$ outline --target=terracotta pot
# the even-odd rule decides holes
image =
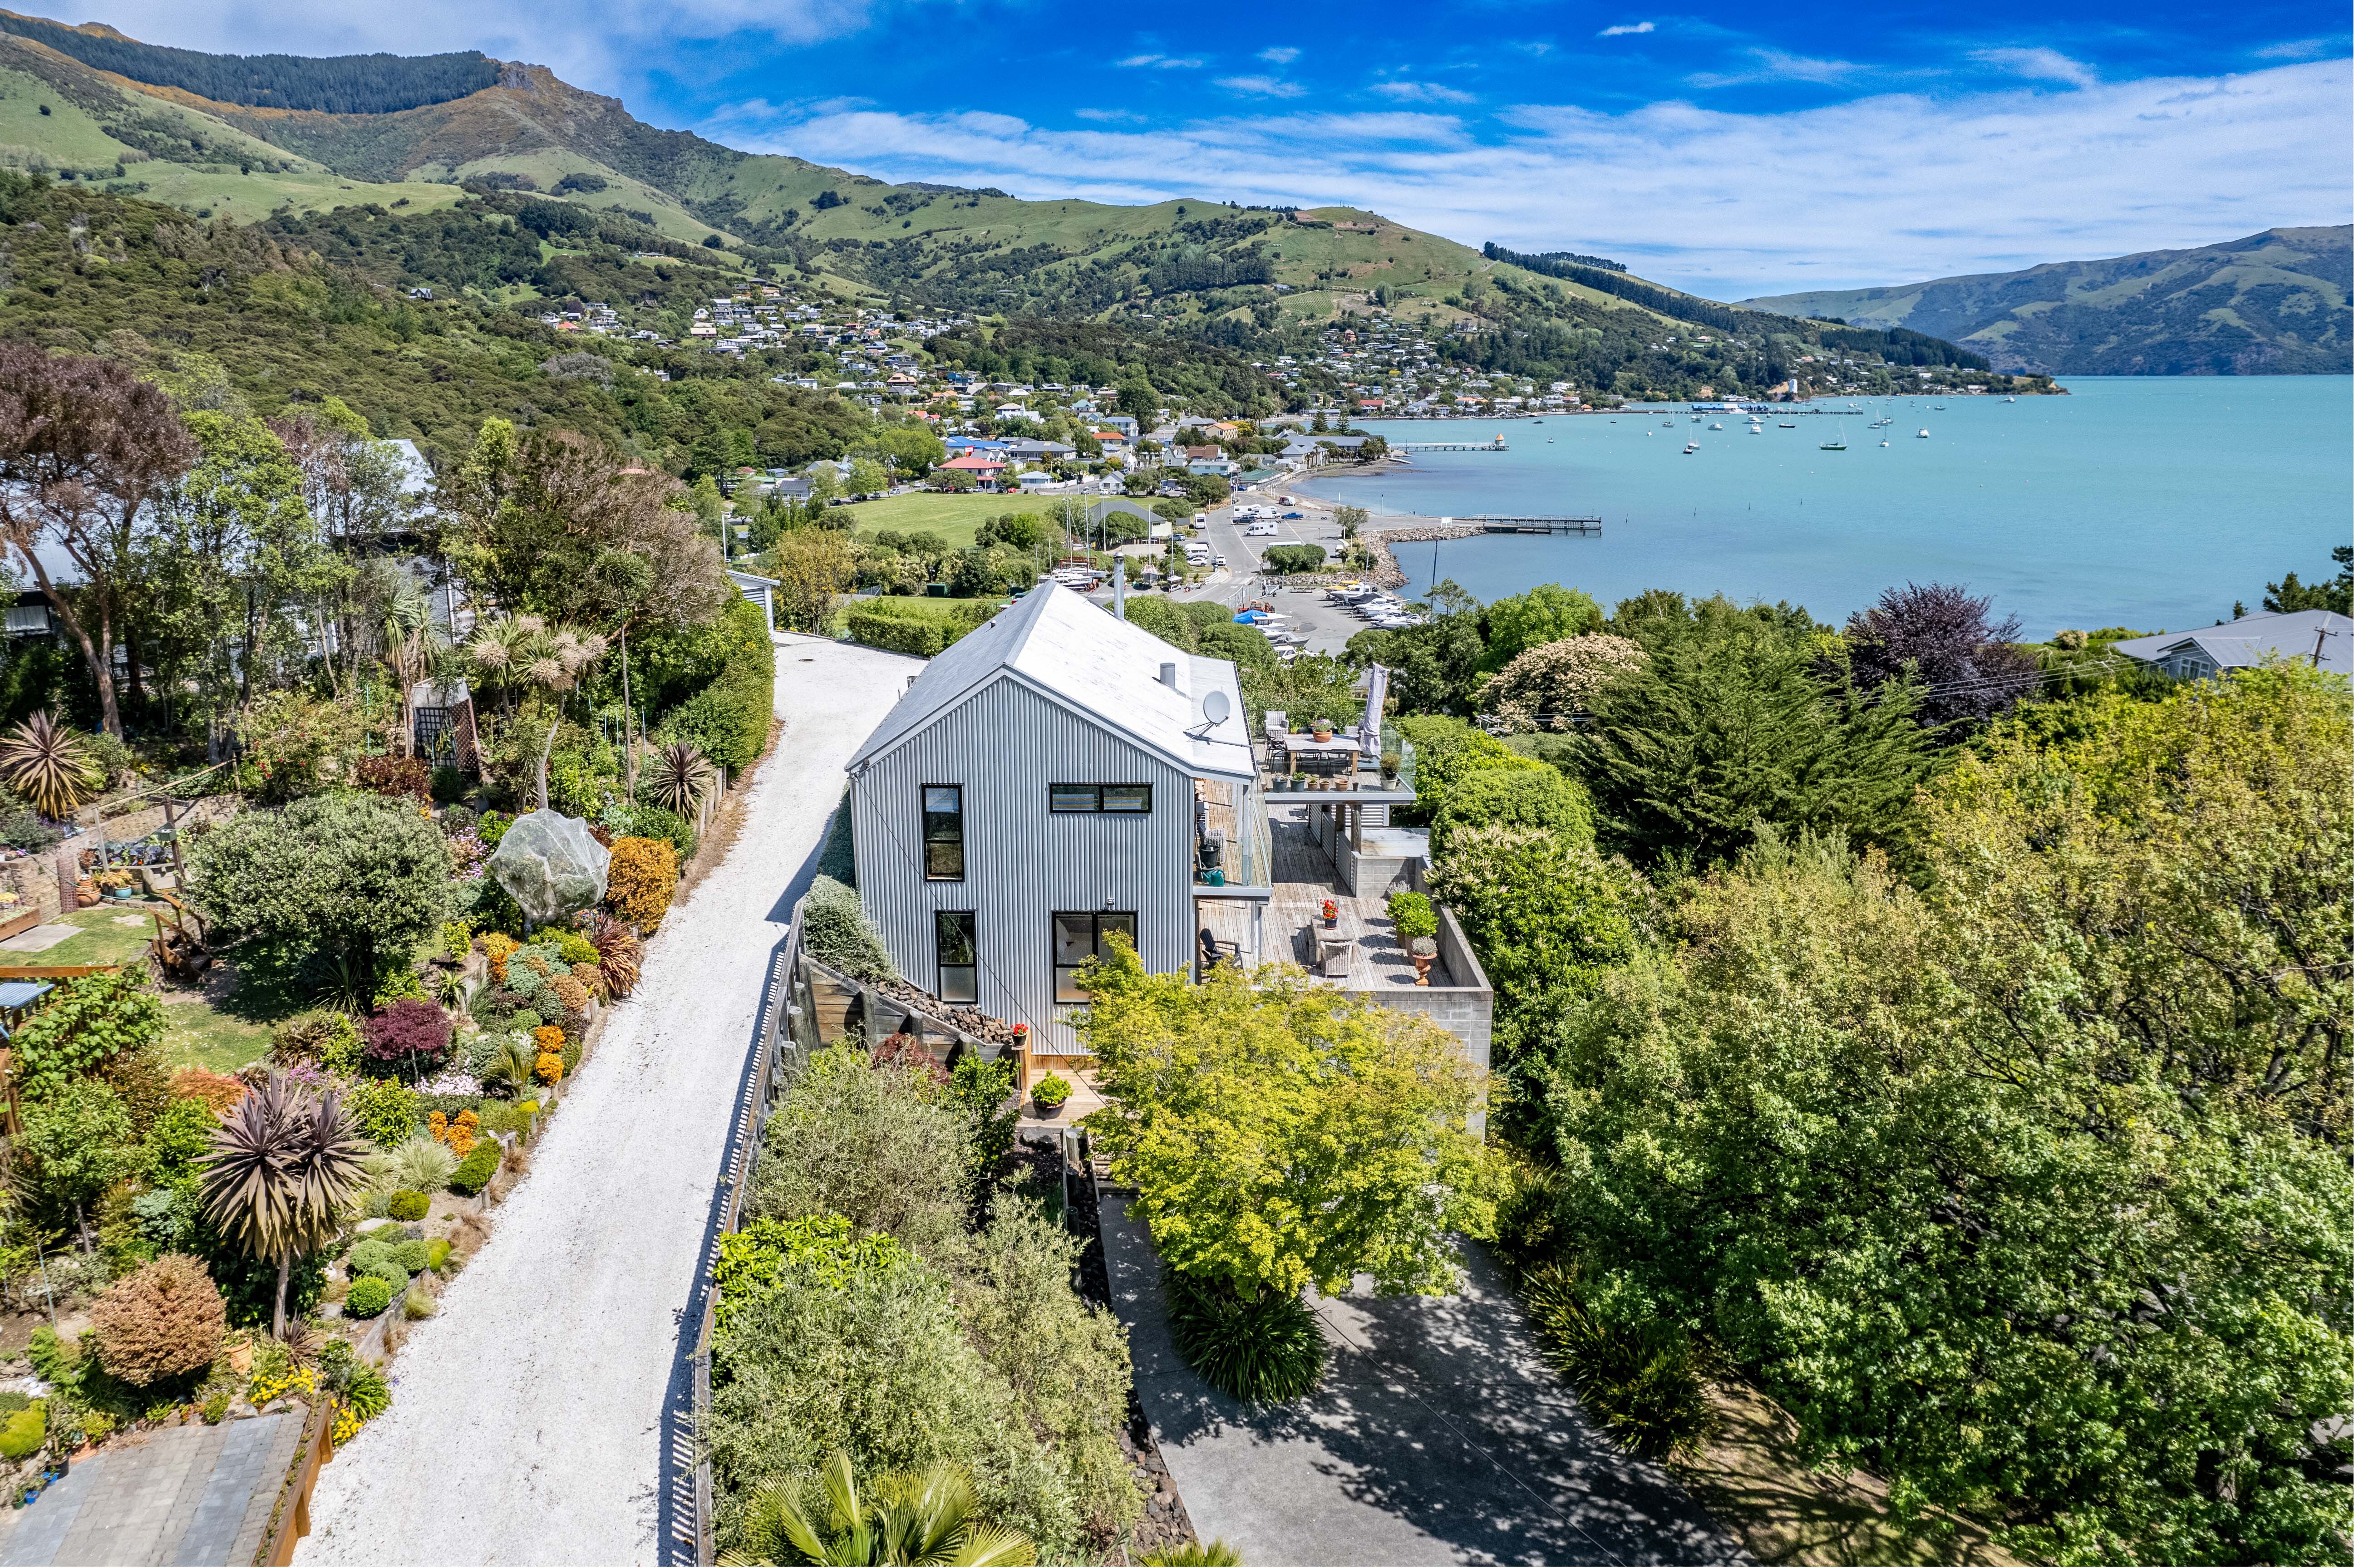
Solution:
[[[1312,738],[1319,743],[1329,742],[1332,737],[1332,732],[1328,728],[1320,728],[1312,733]]]
[[[1430,984],[1429,972],[1435,960],[1435,955],[1410,954],[1416,971],[1416,985],[1426,987]]]

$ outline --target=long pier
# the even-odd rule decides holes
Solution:
[[[1443,521],[1478,524],[1485,534],[1515,534],[1599,535],[1602,531],[1602,520],[1598,518],[1553,516],[1487,516],[1483,515],[1447,519]]]
[[[1447,442],[1391,443],[1386,450],[1392,452],[1429,452],[1452,451],[1501,452],[1509,450],[1500,435],[1490,442]]]

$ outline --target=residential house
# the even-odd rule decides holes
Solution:
[[[994,486],[1002,477],[1007,466],[1003,460],[980,451],[970,451],[938,466],[945,471],[968,473],[983,485]]]
[[[762,610],[769,630],[773,631],[776,625],[774,593],[780,581],[731,568],[727,568],[727,575],[744,599]]]
[[[1066,1055],[1077,1048],[1069,1016],[1086,999],[1075,981],[1076,968],[1123,935],[1154,972],[1192,971],[1203,899],[1266,897],[1266,860],[1222,849],[1219,884],[1200,880],[1207,795],[1227,801],[1251,790],[1256,769],[1234,663],[1186,654],[1052,581],[1041,586],[931,660],[849,764],[858,888],[900,974],[938,996],[1032,1028],[1041,1052]]]
[[[1386,824],[1390,807],[1413,801],[1411,747],[1384,731],[1377,745],[1404,753],[1405,776],[1386,779],[1344,738],[1340,747],[1286,733],[1279,715],[1267,715],[1270,778],[1311,769],[1330,789],[1315,793],[1266,794],[1233,663],[1184,653],[1058,584],[1045,582],[930,662],[848,765],[858,890],[901,976],[941,1000],[1031,1028],[1034,1066],[1077,1071],[1078,967],[1124,937],[1150,971],[1199,976],[1214,964],[1294,960],[1385,1006],[1425,1014],[1455,1034],[1475,1063],[1488,1062],[1493,994],[1456,919],[1442,909],[1438,952],[1423,978],[1387,921],[1387,892],[1423,884],[1427,836]]]
[[[2159,634],[2112,643],[2111,652],[2155,665],[2174,680],[2211,679],[2226,671],[2252,667],[2274,658],[2307,661],[2318,668],[2354,674],[2354,620],[2326,609],[2251,614],[2227,623],[2190,632]]]
[[[1048,464],[1069,460],[1076,455],[1075,448],[1065,443],[1044,440],[1022,439],[1006,441],[1004,450],[1007,458],[1017,462]]]

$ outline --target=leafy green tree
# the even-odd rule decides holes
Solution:
[[[1079,976],[1091,999],[1081,1030],[1108,1105],[1087,1123],[1111,1160],[1115,1177],[1136,1187],[1135,1206],[1170,1266],[1249,1300],[1267,1291],[1294,1297],[1310,1283],[1331,1294],[1364,1272],[1385,1292],[1445,1293],[1458,1278],[1449,1232],[1484,1233],[1493,1215],[1483,1192],[1481,1150],[1469,1120],[1482,1110],[1484,1080],[1453,1036],[1421,1016],[1394,1012],[1272,965],[1249,977],[1225,967],[1198,985],[1178,975],[1150,975],[1125,946]]]
[[[376,795],[312,796],[276,810],[244,812],[198,840],[189,854],[189,889],[220,939],[238,949],[241,960],[277,983],[326,985],[373,996],[375,980],[409,961],[419,942],[437,930],[447,914],[451,865],[446,842],[435,824],[398,802]]]
[[[917,425],[900,425],[885,429],[876,439],[876,445],[884,455],[890,459],[900,473],[910,478],[920,478],[946,459],[945,446],[938,436]]]
[[[874,494],[881,493],[888,487],[889,480],[882,465],[869,458],[859,458],[853,461],[847,482],[848,492],[854,494]]]
[[[699,475],[688,493],[688,499],[700,531],[714,540],[719,546],[723,558],[728,554],[726,527],[726,504],[710,472]]]
[[[2354,821],[2341,740],[2354,712],[2342,682],[2290,667],[2143,703],[2115,695],[2091,733],[2047,746],[2007,724],[1932,792],[1921,894],[1835,840],[1763,833],[1730,868],[1685,885],[1670,949],[1644,950],[1562,1014],[1544,1110],[1559,1170],[1553,1229],[1597,1316],[1630,1329],[1657,1320],[1702,1332],[1794,1415],[1803,1453],[1873,1467],[1903,1499],[1997,1517],[2009,1549],[2042,1561],[2335,1561],[2349,1521],[2340,1414],[2354,1397],[2354,1340],[2341,1309],[2354,1251],[2354,1180],[2346,1164],[2345,1027],[2354,971],[2341,896]]]
[[[2342,615],[2354,615],[2354,546],[2333,546],[2332,558],[2338,568],[2335,577],[2308,585],[2299,581],[2296,572],[2288,572],[2280,582],[2267,584],[2262,602],[2265,611],[2290,612],[2309,609],[2325,609]],[[2235,605],[2235,614],[2245,613]]]
[[[1585,593],[1556,584],[1543,584],[1526,592],[1490,603],[1481,616],[1485,647],[1478,664],[1482,673],[1498,672],[1531,648],[1601,630],[1606,616],[1598,605]]]
[[[804,475],[810,481],[809,504],[822,506],[842,494],[842,474],[832,462],[813,462],[807,469]]]
[[[26,1158],[33,1197],[51,1213],[72,1216],[87,1253],[95,1253],[88,1213],[111,1186],[143,1171],[147,1155],[135,1132],[129,1109],[109,1086],[92,1077],[78,1077],[24,1105],[22,1150]]]

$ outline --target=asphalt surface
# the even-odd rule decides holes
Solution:
[[[1114,1305],[1129,1331],[1136,1387],[1169,1470],[1201,1539],[1224,1539],[1249,1564],[1533,1563],[1675,1563],[1745,1562],[1742,1549],[1663,1470],[1625,1453],[1589,1424],[1575,1395],[1543,1363],[1511,1289],[1475,1243],[1464,1245],[1465,1287],[1452,1298],[1375,1298],[1363,1281],[1341,1298],[1311,1298],[1331,1353],[1325,1383],[1307,1398],[1275,1409],[1246,1408],[1204,1383],[1174,1353],[1161,1302],[1159,1262],[1142,1224],[1129,1216],[1124,1198],[1106,1194],[1102,1219]]]
[[[694,1560],[674,1543],[690,1527],[689,1360],[699,1319],[698,1268],[713,1226],[716,1189],[768,973],[795,900],[807,886],[848,758],[901,692],[920,662],[832,641],[779,637],[775,710],[788,730],[758,772],[732,851],[672,910],[648,948],[641,987],[614,1011],[533,1156],[530,1175],[495,1212],[493,1236],[441,1295],[440,1315],[417,1326],[393,1364],[394,1404],[323,1469],[298,1563],[626,1563]]]

